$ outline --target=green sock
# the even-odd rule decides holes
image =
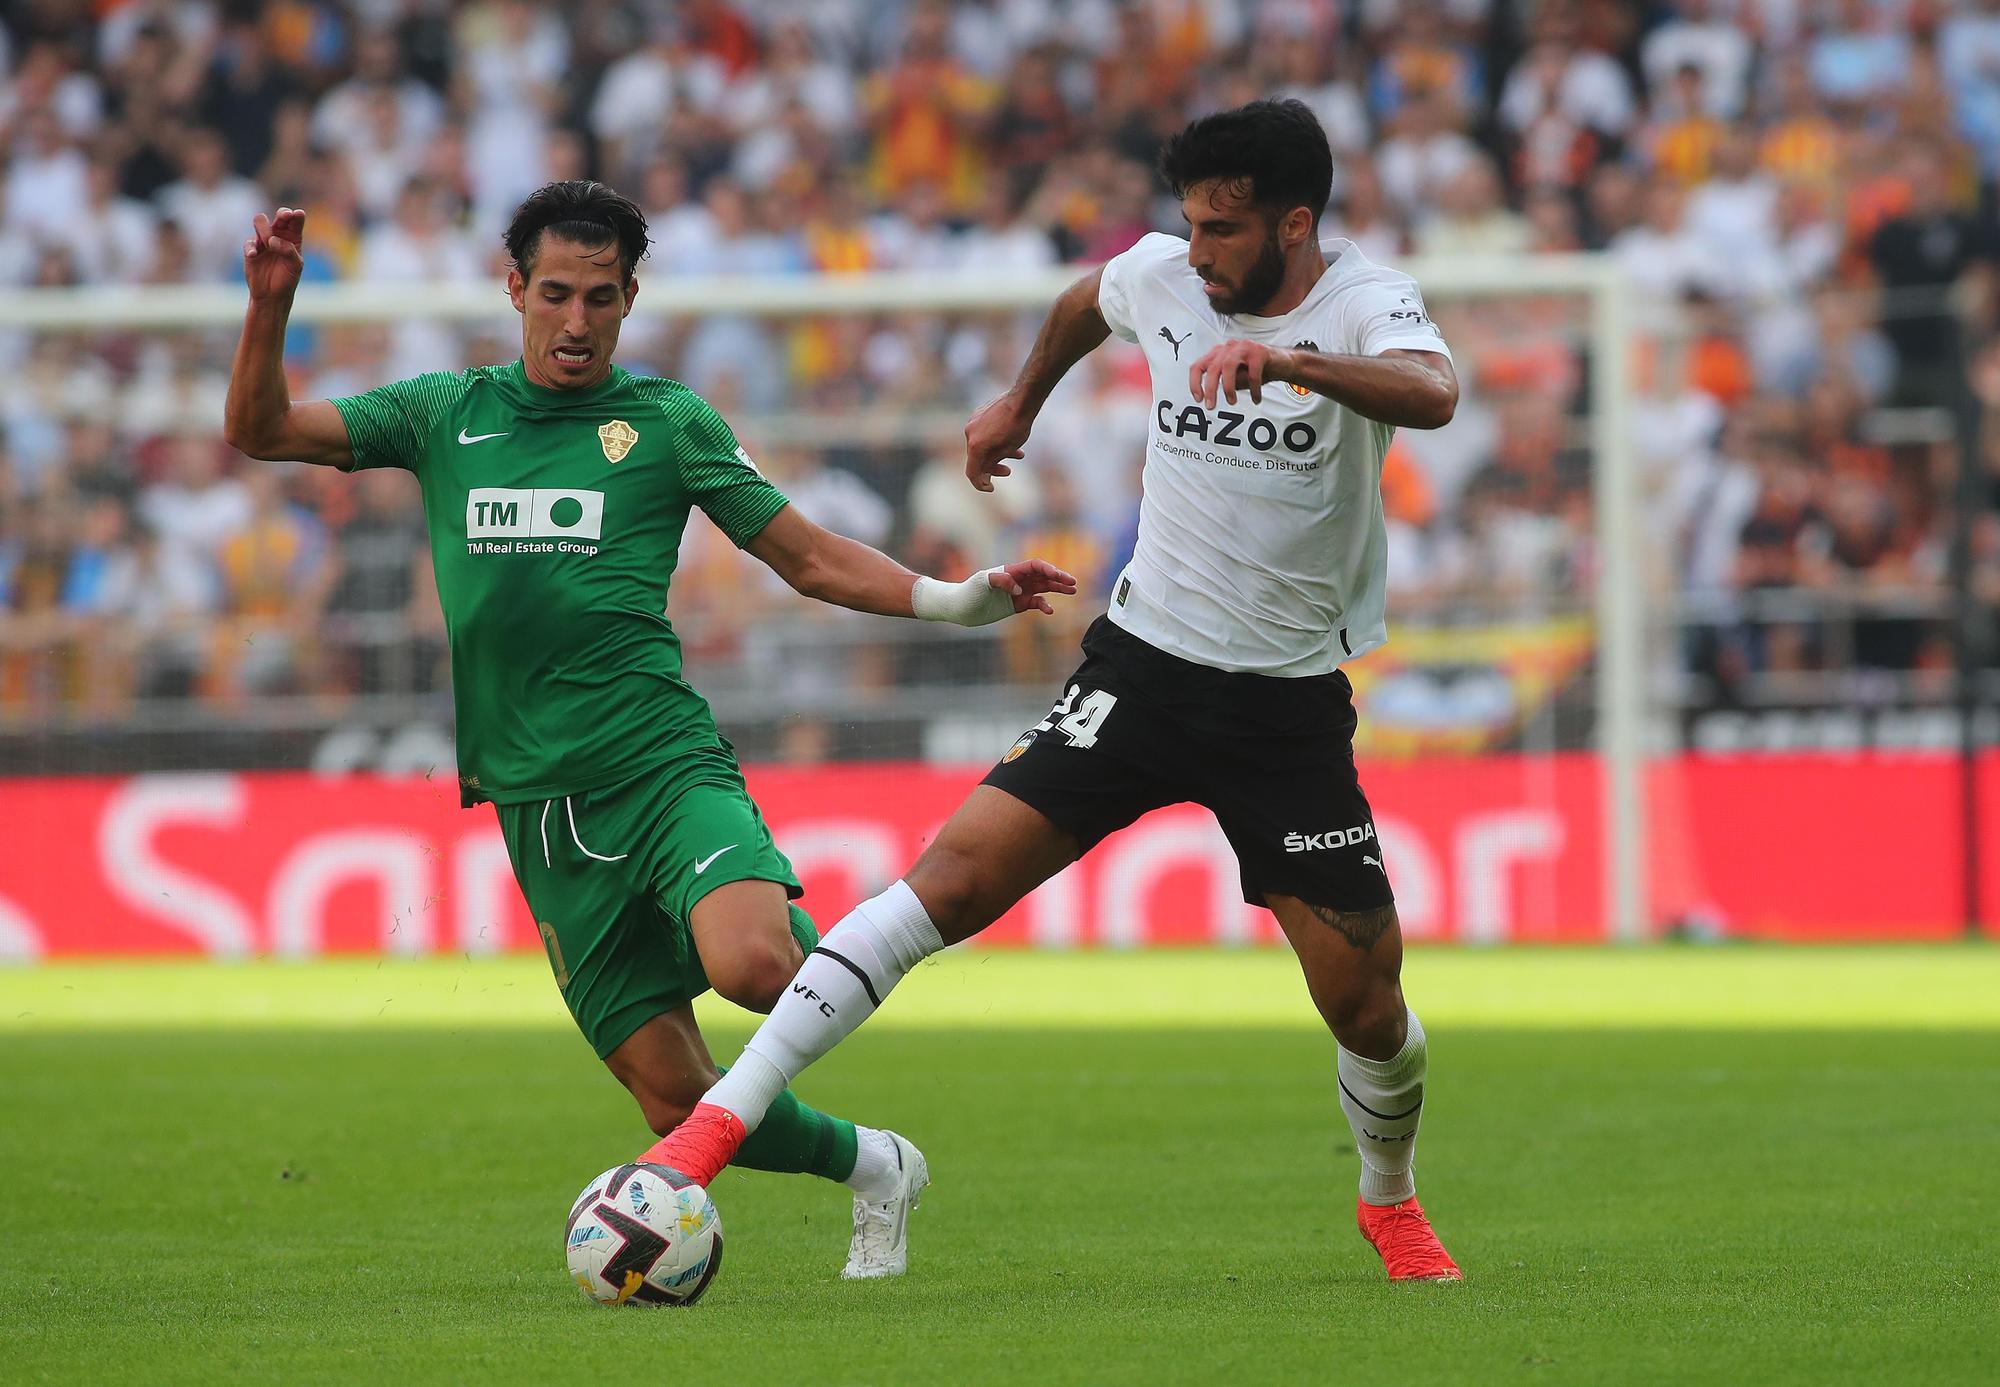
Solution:
[[[837,1182],[844,1182],[854,1171],[857,1159],[857,1135],[854,1123],[811,1109],[787,1089],[773,1102],[757,1129],[747,1137],[731,1163],[738,1167],[784,1173],[809,1173]]]

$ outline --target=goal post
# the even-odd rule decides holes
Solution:
[[[1625,280],[1607,258],[1581,254],[1507,258],[1409,259],[1398,264],[1419,283],[1433,312],[1462,301],[1554,296],[1571,303],[1589,410],[1574,426],[1588,455],[1590,500],[1589,683],[1599,842],[1600,938],[1637,941],[1651,934],[1647,847],[1648,605],[1641,480],[1634,440],[1634,314]],[[1028,271],[868,273],[767,278],[647,276],[632,314],[640,321],[672,326],[725,317],[777,322],[900,315],[1018,315],[1026,325],[1082,272],[1079,266]],[[240,320],[246,303],[241,285],[35,289],[0,298],[0,336],[197,332],[219,344]],[[513,315],[502,288],[491,282],[423,285],[307,284],[296,295],[292,320],[301,326],[437,324],[500,327]],[[896,420],[869,422],[870,402],[863,397],[849,426],[857,437],[906,436],[935,448],[948,447],[949,409],[896,407]],[[803,405],[770,415],[739,404],[724,410],[747,436],[768,428],[787,440],[812,438],[822,423]],[[908,711],[887,688],[869,706],[901,715]],[[1015,361],[994,359],[987,372],[993,380],[1011,375]],[[1391,651],[1400,631],[1392,606]],[[968,746],[945,735],[930,744]],[[1458,349],[1447,315],[1445,337]]]

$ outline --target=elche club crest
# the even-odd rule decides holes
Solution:
[[[597,431],[605,458],[609,463],[616,464],[626,457],[638,440],[639,436],[636,430],[624,420],[614,420],[598,426]]]

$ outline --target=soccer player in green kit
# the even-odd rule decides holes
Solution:
[[[718,1075],[690,1007],[709,988],[744,1007],[768,1012],[818,941],[791,865],[775,846],[706,703],[682,678],[680,644],[664,613],[682,534],[693,506],[803,594],[860,611],[978,625],[1049,605],[1045,594],[1075,592],[1071,576],[1037,560],[993,568],[957,584],[920,577],[875,550],[812,525],[761,475],[721,417],[680,383],[629,375],[610,360],[639,286],[633,270],[648,244],[639,208],[601,183],[550,183],[523,202],[506,233],[509,296],[522,318],[523,355],[516,363],[423,375],[342,400],[291,402],[282,365],[283,336],[302,268],[303,212],[258,216],[243,255],[250,302],[232,368],[224,435],[252,458],[412,470],[420,485],[452,657],[462,803],[494,803],[517,879],[540,928],[560,991],[585,1036],[661,1136],[677,1126]],[[854,1191],[854,1233],[844,1277],[896,1276],[907,1267],[907,1217],[929,1176],[921,1153],[903,1137],[815,1112],[787,1093],[737,1164],[840,1180]]]

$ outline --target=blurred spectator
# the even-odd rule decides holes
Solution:
[[[1506,208],[1499,174],[1489,157],[1479,155],[1439,191],[1436,214],[1420,226],[1415,237],[1417,251],[1431,256],[1516,254],[1528,248],[1532,231],[1526,218]]]
[[[1603,250],[1618,235],[1636,225],[1640,219],[1643,193],[1643,185],[1637,173],[1623,164],[1607,164],[1594,171],[1586,192],[1585,243],[1592,249]]]
[[[892,209],[874,221],[869,230],[869,261],[880,268],[908,270],[942,270],[955,267],[961,260],[956,236],[947,220],[944,192],[936,183],[921,182],[910,184],[894,202]]]
[[[1712,599],[1726,595],[1734,585],[1739,538],[1762,493],[1750,449],[1752,424],[1746,415],[1731,422],[1714,447],[1695,447],[1669,460],[1671,468],[1665,498],[1665,518],[1674,530],[1669,551],[1678,560],[1680,587],[1696,599]]]
[[[0,670],[0,710],[11,712],[23,707],[37,713],[56,706],[61,697],[62,657],[65,648],[61,596],[68,550],[64,518],[53,497],[41,496],[11,505],[10,525],[0,529]]]
[[[140,515],[159,540],[160,579],[192,609],[213,610],[221,598],[218,562],[222,546],[249,523],[252,513],[251,495],[243,482],[224,475],[222,450],[211,434],[193,431],[173,440],[167,478],[144,489],[139,500]]]
[[[806,518],[823,527],[876,547],[887,542],[895,517],[892,507],[855,475],[844,469],[825,465],[820,451],[813,449],[766,449],[759,462],[764,471]]]
[[[1438,0],[1415,0],[1401,6],[1395,24],[1377,30],[1382,46],[1371,72],[1369,102],[1377,121],[1385,124],[1400,119],[1407,103],[1414,99],[1434,100],[1442,106],[1445,119],[1471,114],[1485,98],[1485,74],[1478,52],[1464,40],[1466,25],[1449,23]]]
[[[978,203],[976,220],[957,241],[956,267],[964,269],[996,271],[1040,269],[1056,262],[1055,246],[1046,230],[1030,221],[1006,184],[998,179],[988,186]]]
[[[1575,14],[1566,4],[1550,3],[1537,7],[1532,24],[1534,42],[1509,74],[1499,101],[1498,116],[1505,127],[1525,139],[1540,122],[1554,116],[1575,129],[1621,139],[1634,121],[1635,101],[1630,79],[1616,61],[1607,54],[1582,46]]]
[[[1807,305],[1787,309],[1783,335],[1768,336],[1760,345],[1757,376],[1767,390],[1793,398],[1802,398],[1816,381],[1832,376],[1851,388],[1862,401],[1873,404],[1885,400],[1894,384],[1897,358],[1885,335],[1872,324],[1867,298],[1855,292],[1829,288],[1818,291]]]
[[[1820,95],[1837,106],[1856,107],[1872,98],[1889,94],[1905,82],[1911,65],[1912,46],[1893,7],[1879,6],[1871,0],[1835,0],[1832,11],[1808,49],[1813,82]]]
[[[432,642],[412,636],[413,613],[428,590],[435,602],[422,512],[415,504],[414,486],[407,475],[385,468],[356,475],[353,513],[334,533],[320,630],[333,658],[345,664],[340,683],[362,694],[422,691],[429,689],[437,655]]]
[[[137,29],[120,57],[107,56],[107,115],[113,122],[105,143],[120,163],[123,192],[130,197],[152,199],[181,173],[180,145],[189,124],[186,109],[200,83],[202,68],[200,48],[182,42],[168,26],[150,22]],[[145,6],[130,5],[121,14],[143,13]]]
[[[1576,200],[1565,190],[1545,185],[1530,191],[1525,203],[1524,220],[1528,229],[1527,252],[1534,254],[1568,254],[1585,249]]]
[[[1424,208],[1435,204],[1440,192],[1480,159],[1480,150],[1461,129],[1456,128],[1448,106],[1442,97],[1428,92],[1413,96],[1404,103],[1391,133],[1378,150],[1377,167],[1388,202],[1403,217],[1414,222]]]
[[[1150,425],[1148,381],[1132,374],[1116,356],[1101,352],[1087,359],[1050,397],[1035,428],[1028,455],[1037,463],[1036,475],[1062,473],[1076,482],[1076,505],[1086,524],[1099,535],[1113,535],[1129,524],[1139,499],[1138,470],[1144,459]]]
[[[233,700],[247,693],[292,692],[299,688],[298,667],[318,597],[324,592],[325,543],[312,517],[289,504],[284,495],[285,474],[276,463],[250,466],[244,478],[252,509],[246,522],[223,542],[218,557],[225,619],[219,628],[219,646],[213,668],[219,694]]]
[[[1397,223],[1391,220],[1380,176],[1374,163],[1364,158],[1347,165],[1333,213],[1322,225],[1323,237],[1329,233],[1352,240],[1365,256],[1380,263],[1393,263],[1404,249],[1404,239]]]
[[[1654,103],[1662,101],[1670,84],[1677,84],[1682,73],[1692,69],[1698,79],[1701,113],[1720,119],[1734,119],[1744,112],[1754,48],[1750,35],[1741,27],[1718,16],[1712,0],[1678,0],[1674,16],[1649,32],[1641,46],[1640,57]]]
[[[1942,71],[1949,88],[1958,129],[1968,148],[1978,156],[1985,178],[2000,175],[2000,0],[1970,0],[1940,25],[1936,47]]]
[[[701,113],[715,110],[728,82],[723,64],[684,45],[671,19],[654,19],[649,44],[611,64],[599,85],[590,110],[590,125],[607,168],[628,179],[649,161],[665,153],[678,129]],[[763,92],[764,102],[774,103],[774,93]],[[761,113],[768,120],[775,110]]]
[[[992,117],[990,140],[995,168],[1010,175],[1023,170],[1032,171],[1061,157],[1074,147],[1079,129],[1061,87],[1056,62],[1049,52],[1033,49],[1018,57],[1006,85],[1006,91]]]
[[[1907,210],[1880,225],[1868,246],[1869,260],[1893,304],[1884,324],[1899,357],[1897,399],[1906,404],[1945,404],[1953,398],[1957,387],[1952,371],[1959,358],[1955,313],[1948,292],[1962,282],[1969,292],[1990,297],[1995,256],[1990,230],[1954,207],[1947,188],[1945,161],[1929,145],[1913,144],[1906,153],[1901,166],[1909,197]]]
[[[935,0],[917,0],[911,12],[902,48],[894,64],[865,81],[862,100],[872,139],[871,176],[875,191],[892,199],[916,183],[935,183],[954,208],[969,203],[980,169],[977,138],[994,96],[987,82],[961,66],[948,50],[950,7]]]
[[[551,126],[559,105],[570,50],[569,31],[560,10],[519,0],[476,0],[458,11],[454,31],[454,100],[463,118],[468,180],[474,196],[474,222],[496,232],[520,200],[551,177]]]
[[[43,109],[53,114],[65,138],[88,139],[98,131],[102,116],[102,96],[99,83],[90,72],[76,70],[69,47],[57,42],[39,42],[25,46],[9,87],[0,97],[0,120],[28,110]]]
[[[1644,149],[1654,168],[1686,186],[1698,185],[1710,176],[1716,148],[1725,137],[1729,128],[1708,109],[1703,98],[1701,68],[1689,63],[1678,69],[1670,80],[1667,93],[1655,104],[1654,120],[1644,134]]]
[[[1758,159],[1765,170],[1777,178],[1829,183],[1836,177],[1841,150],[1841,130],[1812,86],[1809,69],[1801,56],[1794,54],[1779,59],[1776,107],[1773,116],[1764,127]]]
[[[393,218],[364,233],[359,242],[355,271],[358,278],[374,282],[410,282],[433,283],[485,277],[481,258],[467,237],[454,224],[439,188],[421,177],[409,180],[397,198]]]
[[[156,198],[162,216],[172,220],[187,238],[193,276],[205,280],[221,280],[241,274],[242,245],[255,214],[271,210],[262,191],[247,179],[229,172],[227,148],[220,135],[205,128],[188,133],[182,147],[183,178],[162,188]]]
[[[374,113],[385,106],[389,113],[381,122],[397,132],[399,141],[420,147],[443,127],[446,103],[438,91],[405,72],[402,54],[394,32],[385,27],[369,26],[357,37],[351,75],[326,90],[313,111],[313,135],[320,146],[358,153],[353,142],[378,124]]]
[[[118,710],[134,691],[133,645],[129,637],[129,623],[142,609],[145,574],[129,533],[131,521],[125,502],[114,496],[100,495],[84,505],[74,546],[67,556],[60,599],[72,658],[76,700],[87,712],[102,713]]]
[[[239,20],[229,25],[218,44],[198,106],[201,122],[221,131],[227,146],[231,170],[245,177],[255,177],[270,156],[278,111],[293,96],[293,85],[273,60],[259,24]]]
[[[82,216],[88,199],[88,173],[85,159],[63,130],[54,112],[42,107],[23,112],[11,144],[5,187],[5,207],[11,224],[38,237],[58,237],[69,223]]]
[[[1298,99],[1312,109],[1325,131],[1337,158],[1365,152],[1369,145],[1370,129],[1366,103],[1354,84],[1338,74],[1339,48],[1330,33],[1324,43],[1304,36],[1273,36],[1271,51],[1274,70],[1267,94]]]
[[[1050,469],[1040,476],[1038,512],[1009,535],[1009,551],[1035,555],[1076,576],[1079,593],[1098,597],[1107,590],[1109,549],[1105,537],[1089,525],[1082,514],[1077,484],[1066,470]],[[1017,682],[1035,683],[1057,678],[1073,663],[1077,642],[1098,611],[1094,602],[1066,602],[1049,621],[1010,623],[1005,634],[1011,675]]]
[[[1754,145],[1745,129],[1731,128],[1714,149],[1712,176],[1691,191],[1686,206],[1686,228],[1719,272],[1714,286],[1732,294],[1747,292],[1746,268],[1771,259],[1777,248],[1777,184],[1757,168]]]
[[[145,279],[157,256],[158,220],[152,209],[137,199],[124,196],[119,187],[117,166],[103,157],[93,159],[87,167],[85,201],[78,215],[56,230],[55,237],[68,251],[82,281],[89,283],[138,283]]]
[[[1682,301],[1690,292],[1711,290],[1724,276],[1713,249],[1702,241],[1686,223],[1686,196],[1674,180],[1660,176],[1647,188],[1643,200],[1643,221],[1614,235],[1608,247],[1636,289],[1650,301],[1652,323],[1662,321],[1659,310]]]
[[[816,128],[834,137],[844,138],[854,127],[857,117],[853,74],[824,54],[808,23],[779,14],[774,20],[770,40],[761,61],[734,72],[719,102],[724,118],[739,132],[749,132],[769,124],[790,107],[801,107]]]

